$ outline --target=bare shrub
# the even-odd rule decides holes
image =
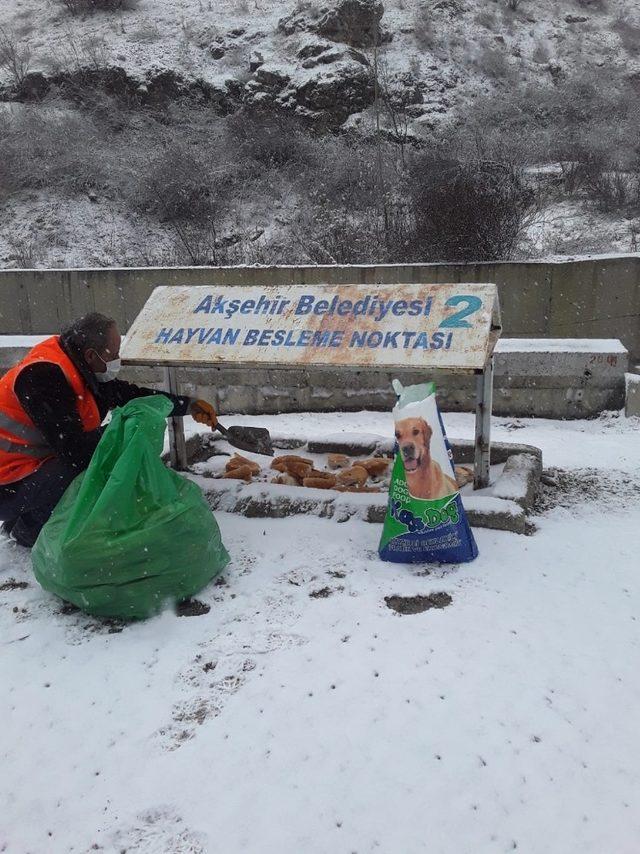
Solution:
[[[131,33],[132,40],[138,43],[147,44],[151,44],[160,41],[162,37],[161,31],[154,21],[149,21],[141,24],[133,31]]]
[[[220,235],[219,231],[213,221],[203,225],[192,222],[182,222],[174,221],[171,226],[174,236],[173,245],[169,252],[169,258],[165,257],[164,262],[171,261],[170,266],[177,266],[185,264],[192,266],[227,266],[240,263],[244,260],[242,237],[236,234],[224,236]]]
[[[375,150],[372,144],[364,144],[355,137],[318,140],[314,162],[305,175],[298,176],[297,188],[299,193],[310,202],[321,205],[326,209],[334,209],[344,207],[355,211],[374,206],[376,201],[376,173]]]
[[[637,129],[640,112],[640,98],[638,92],[626,85],[621,85],[614,80],[604,79],[600,82],[571,81],[557,92],[558,101],[554,102],[551,122],[558,159],[585,162],[599,161],[614,164],[623,169],[633,168],[639,152]]]
[[[82,72],[93,72],[100,71],[106,68],[109,62],[109,49],[105,38],[97,35],[93,35],[77,38],[72,32],[67,32],[57,45],[55,53],[51,58],[48,64],[55,73],[72,72],[77,76]]]
[[[521,0],[507,0],[506,3],[508,9],[512,11],[517,11],[520,5]]]
[[[137,6],[137,0],[59,0],[68,10],[74,16],[94,13],[102,11],[106,12],[123,11],[133,9]]]
[[[583,174],[582,163],[578,161],[563,161],[560,163],[564,190],[567,194],[572,195],[576,193],[581,188],[583,180]]]
[[[419,3],[415,9],[413,22],[414,36],[417,46],[423,50],[431,50],[435,46],[437,39],[437,34],[432,10],[427,3]]]
[[[481,9],[475,17],[475,22],[479,25],[491,30],[495,29],[497,22],[494,12],[489,9]]]
[[[406,210],[406,200],[399,191],[401,180],[396,168],[397,148],[384,142],[377,146],[354,135],[346,138],[324,139],[316,143],[314,159],[293,185],[300,203],[290,229],[295,245],[287,248],[284,263],[306,260],[315,263],[355,263],[393,260],[400,240],[397,233],[401,220],[400,209]]]
[[[606,214],[628,210],[630,206],[637,205],[638,195],[640,186],[638,174],[621,169],[619,164],[609,162],[603,157],[592,157],[580,165],[581,181],[595,207]]]
[[[384,263],[410,259],[408,254],[410,227],[409,209],[405,199],[398,199],[394,202],[389,198],[384,206],[350,208],[343,204],[314,204],[301,207],[291,229],[294,246],[289,248],[283,263],[295,263],[302,260],[325,264]]]
[[[292,226],[291,235],[295,243],[294,256],[290,259],[297,258],[319,264],[345,264],[352,263],[354,257],[369,258],[367,233],[358,217],[349,213],[344,208],[333,212],[330,217],[318,217],[316,212],[311,208],[302,208]]]
[[[513,255],[534,201],[533,192],[525,186],[518,170],[508,162],[450,158],[421,155],[410,158],[406,172],[396,171],[393,147],[383,149],[384,179],[380,181],[375,147],[368,145],[346,147],[343,156],[337,156],[337,147],[331,153],[332,170],[319,165],[304,177],[309,187],[307,198],[301,198],[291,232],[298,254],[285,259],[289,264],[303,259],[318,263],[388,263],[430,261],[475,261],[505,259]]]
[[[409,112],[410,105],[422,100],[422,94],[416,79],[420,74],[419,67],[408,75],[390,72],[388,62],[384,56],[374,63],[371,71],[374,76],[376,97],[374,102],[373,109],[376,120],[376,127],[380,128],[380,120],[384,118],[385,136],[391,139],[398,149],[402,166],[406,165],[405,151],[410,141],[412,130]]]
[[[0,68],[8,73],[12,85],[17,89],[21,87],[27,74],[29,73],[31,57],[31,51],[28,43],[17,40],[16,37],[0,26]]]
[[[42,234],[33,226],[27,233],[11,233],[7,235],[6,240],[14,267],[21,269],[35,269],[44,263],[48,250],[52,247],[52,238]]]
[[[627,168],[632,164],[640,151],[637,129],[640,121],[640,93],[632,81],[625,79],[620,71],[612,68],[590,71],[585,69],[557,83],[516,85],[497,98],[493,95],[480,95],[461,120],[472,139],[475,132],[507,141],[511,147],[525,147],[531,162],[582,161],[593,154],[608,154]]]
[[[532,59],[535,63],[543,65],[549,62],[551,55],[550,49],[548,44],[542,40],[538,39],[535,44],[532,54]]]
[[[32,108],[22,110],[16,115],[5,118],[0,126],[0,182],[10,191],[34,188],[53,188],[70,195],[90,189],[104,186],[110,170],[110,160],[106,152],[96,156],[101,140],[97,129],[89,117],[71,111],[55,110],[44,112]]]
[[[512,76],[512,69],[508,59],[504,51],[487,45],[482,45],[479,49],[478,53],[474,60],[474,64],[480,72],[489,78],[496,80],[504,80]]]
[[[491,161],[465,162],[454,160],[445,161],[428,157],[418,159],[411,170],[411,188],[414,222],[413,256],[415,260],[462,262],[506,259],[512,255],[522,230],[525,215],[533,202],[531,191],[526,188],[518,171],[510,164]]]
[[[145,169],[141,162],[139,176],[132,186],[132,200],[134,205],[159,218],[161,222],[205,222],[219,213],[220,201],[211,169],[196,149],[175,139],[155,156]]]
[[[291,164],[303,165],[308,162],[312,152],[309,136],[301,122],[294,117],[285,114],[279,115],[269,111],[245,108],[227,119],[227,129],[228,141],[236,157],[252,162],[268,169],[281,167]]]
[[[503,139],[513,151],[526,140],[526,146],[521,155],[533,163],[556,162],[562,163],[562,182],[557,190],[572,195],[578,194],[599,211],[610,213],[635,213],[638,209],[638,174],[640,170],[640,146],[637,129],[640,118],[640,95],[631,82],[610,70],[571,76],[555,85],[521,88],[499,99],[479,98],[464,122],[469,135],[492,128],[490,135],[493,139]]]

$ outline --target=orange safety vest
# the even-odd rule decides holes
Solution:
[[[0,485],[10,484],[26,477],[34,472],[46,461],[54,456],[53,450],[47,445],[44,437],[24,410],[14,390],[15,381],[20,373],[27,365],[38,362],[47,362],[57,365],[63,372],[76,397],[76,406],[84,431],[89,431],[99,428],[101,420],[97,404],[93,395],[76,366],[60,345],[58,335],[37,344],[24,359],[0,378]]]

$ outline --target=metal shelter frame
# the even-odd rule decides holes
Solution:
[[[490,474],[491,424],[494,366],[493,353],[502,329],[498,292],[494,285],[465,283],[447,284],[442,283],[425,286],[429,288],[494,288],[493,301],[488,307],[491,317],[485,317],[482,336],[469,340],[468,359],[430,366],[439,373],[455,373],[475,376],[475,433],[474,456],[474,489],[489,486]],[[208,364],[219,368],[238,364],[238,358],[230,359],[225,351],[218,350],[215,358],[193,358],[191,351],[163,352],[161,357],[154,348],[154,325],[165,321],[165,317],[171,317],[170,308],[175,295],[175,311],[179,317],[185,303],[181,292],[195,290],[206,290],[206,286],[195,286],[176,288],[172,286],[159,286],[153,292],[129,332],[133,357],[127,357],[125,348],[122,361],[128,365],[162,366],[164,371],[164,385],[174,395],[180,395],[178,369],[184,367],[206,368]],[[187,469],[187,448],[182,417],[169,417],[170,463],[175,470]],[[481,303],[476,296],[455,294],[445,304],[456,309],[466,304],[465,310],[457,312],[457,322],[446,325],[460,329],[472,329],[471,324],[461,319],[478,308],[470,309],[471,300]],[[254,361],[239,359],[246,366],[280,369],[284,371],[301,367],[299,363],[291,361],[263,360]],[[362,363],[346,364],[333,362],[335,368],[345,370],[394,370],[391,365]],[[283,293],[288,288],[303,287],[298,285],[284,285],[277,290]],[[301,366],[309,369],[319,363],[308,361]],[[414,363],[410,369],[415,370],[418,366]],[[430,367],[424,364],[425,373]],[[419,286],[399,286],[398,288]]]
[[[494,367],[492,353],[484,368],[474,371],[476,382],[474,463],[474,489],[484,488],[489,485],[490,472],[491,423]],[[183,417],[169,417],[169,437],[170,461],[172,468],[182,471],[186,470],[188,465]],[[177,372],[179,365],[164,365],[164,383],[167,390],[174,395],[180,395],[180,388]],[[136,365],[135,361],[127,361],[127,364]]]

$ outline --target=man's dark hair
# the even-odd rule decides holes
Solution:
[[[97,312],[91,312],[74,321],[71,325],[64,330],[61,336],[64,343],[81,353],[88,349],[94,349],[99,353],[104,352],[107,345],[107,333],[110,328],[115,325],[115,320]]]

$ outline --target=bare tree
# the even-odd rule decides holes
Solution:
[[[406,108],[406,94],[392,91],[392,82],[388,67],[388,63],[384,60],[378,60],[376,73],[378,78],[379,96],[390,126],[392,140],[399,146],[401,164],[403,171],[406,167],[406,149],[410,136],[410,123]]]
[[[12,85],[19,89],[22,85],[24,80],[30,69],[31,51],[28,43],[19,41],[4,28],[0,27],[0,68],[9,73]]]
[[[382,151],[381,128],[381,107],[380,86],[378,66],[379,48],[377,35],[373,47],[373,71],[374,93],[375,140],[376,154],[379,187],[379,199],[381,206],[383,217],[386,224],[385,185]]]

